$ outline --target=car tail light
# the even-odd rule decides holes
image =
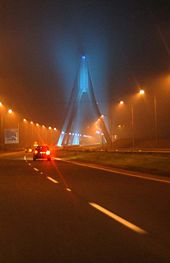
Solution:
[[[50,155],[50,151],[48,149],[46,152],[46,155]]]
[[[36,154],[39,152],[36,150],[33,152]]]

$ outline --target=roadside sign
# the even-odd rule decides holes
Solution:
[[[4,143],[7,144],[18,144],[19,142],[19,130],[18,128],[16,129],[5,129],[4,132]]]

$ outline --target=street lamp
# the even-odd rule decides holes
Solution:
[[[131,120],[132,134],[132,149],[134,152],[135,145],[135,141],[134,126],[134,107],[132,103],[131,104]],[[144,95],[145,93],[144,89],[140,89],[139,91],[139,95]]]
[[[157,113],[157,99],[155,95],[154,96],[153,100],[154,104],[153,102],[154,106],[154,119],[155,133],[155,140],[157,146],[158,143],[158,128]],[[144,95],[145,93],[146,92],[142,89],[140,89],[139,93],[140,95]]]
[[[144,89],[140,89],[139,93],[140,95],[144,95],[145,93]]]
[[[134,107],[132,103],[130,105],[131,122],[132,137],[132,151],[134,151],[135,145],[135,141],[134,126]],[[140,95],[144,95],[145,93],[144,89],[140,89],[138,93]],[[124,105],[125,103],[122,99],[119,103],[119,105]]]
[[[33,140],[34,135],[33,132],[34,134],[33,129],[34,122],[32,121],[30,121],[31,127],[31,144],[33,144],[33,142],[34,138]]]
[[[12,109],[9,109],[8,112],[10,114],[14,113],[13,112]]]
[[[23,122],[23,126],[22,124],[23,130],[23,143],[25,146],[25,147],[29,145],[27,145],[28,141],[28,134],[27,125],[27,121],[24,117]]]

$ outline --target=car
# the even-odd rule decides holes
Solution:
[[[31,145],[30,147],[26,148],[25,149],[25,153],[31,153],[32,151]]]
[[[33,160],[35,161],[37,159],[47,159],[49,162],[51,159],[51,153],[48,146],[36,146],[33,151]]]

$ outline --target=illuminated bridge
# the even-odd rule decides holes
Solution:
[[[66,115],[65,121],[57,144],[58,146],[65,145],[92,144],[92,141],[86,139],[91,137],[88,128],[87,123],[94,123],[94,120],[99,121],[98,130],[94,131],[101,135],[102,141],[111,144],[111,139],[106,125],[103,117],[101,113],[97,102],[95,96],[94,92],[93,85],[90,74],[86,57],[82,55],[81,59],[79,69],[76,76],[73,87],[70,97],[67,110]]]

